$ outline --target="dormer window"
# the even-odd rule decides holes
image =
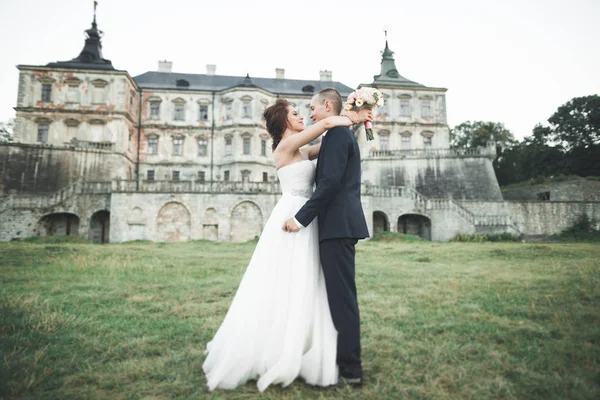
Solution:
[[[176,86],[179,87],[186,87],[186,88],[190,86],[190,82],[184,79],[178,79],[176,82]]]
[[[311,85],[307,85],[303,87],[302,88],[302,92],[307,93],[313,93],[315,88]]]

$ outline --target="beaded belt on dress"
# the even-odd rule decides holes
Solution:
[[[312,196],[313,192],[312,188],[308,187],[310,188],[300,189],[292,189],[289,193],[289,194],[302,197],[309,198]]]

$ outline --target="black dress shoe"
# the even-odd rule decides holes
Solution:
[[[340,376],[337,382],[338,383],[336,383],[326,388],[339,389],[348,386],[358,389],[363,387],[363,379],[361,378],[348,378]]]

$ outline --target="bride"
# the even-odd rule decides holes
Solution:
[[[314,159],[319,155],[320,145],[304,147],[329,129],[372,120],[371,111],[350,112],[345,116],[334,116],[326,118],[305,129],[297,110],[286,99],[278,99],[275,104],[267,108],[264,113],[267,129],[273,140],[273,155],[283,193],[267,221],[236,294],[222,324],[207,347],[203,368],[210,392],[216,388],[232,389],[256,379],[258,388],[262,393],[270,384],[290,385],[299,375],[310,385],[325,386],[336,384],[338,380],[336,357],[337,334],[330,315],[324,279],[319,260],[318,229],[316,218],[307,228],[295,233],[286,233],[281,228],[286,219],[295,214],[312,195],[315,171]]]

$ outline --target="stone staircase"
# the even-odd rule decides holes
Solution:
[[[15,209],[48,209],[63,204],[68,204],[76,195],[87,194],[109,194],[111,191],[111,182],[90,182],[76,181],[71,185],[52,193],[44,193],[20,195],[10,194],[4,202],[0,202],[0,213],[10,208]]]

